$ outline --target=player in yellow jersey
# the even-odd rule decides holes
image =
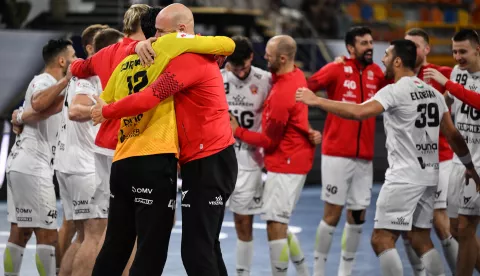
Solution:
[[[104,244],[97,259],[92,275],[120,275],[127,261],[137,236],[137,252],[129,275],[161,275],[166,260],[171,229],[171,223],[165,223],[173,220],[176,196],[177,155],[179,151],[175,113],[172,96],[170,98],[149,111],[130,118],[122,118],[118,141],[111,173],[111,197],[107,231]],[[161,36],[152,44],[156,57],[153,64],[147,68],[143,67],[137,55],[129,56],[117,66],[101,96],[107,103],[117,101],[129,95],[140,91],[156,80],[170,61],[177,56],[187,52],[218,55],[230,55],[234,50],[235,44],[229,37],[214,37],[190,35],[182,32],[189,23],[182,17],[178,17],[179,32]]]

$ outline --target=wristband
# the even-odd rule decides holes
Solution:
[[[470,153],[467,153],[467,154],[461,157],[460,156],[458,157],[461,162],[465,165],[466,165],[472,162],[471,156]]]
[[[22,116],[24,111],[23,107],[20,107],[17,113],[16,120],[18,124],[23,125],[23,123]]]

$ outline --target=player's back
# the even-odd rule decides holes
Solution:
[[[15,154],[10,157],[12,158],[9,170],[40,176],[50,177],[53,173],[51,169],[53,155],[55,151],[55,147],[57,131],[60,124],[61,114],[56,114],[44,120],[31,124],[25,124],[24,128],[21,134],[17,136],[14,147],[17,147]],[[25,97],[23,108],[32,108],[31,100],[34,93],[41,86],[45,89],[53,85],[57,82],[50,74],[44,73],[34,77],[29,85]]]
[[[230,113],[236,118],[240,126],[251,131],[260,132],[261,130],[263,104],[271,88],[271,73],[256,67],[252,66],[248,77],[242,80],[237,77],[230,71],[223,69],[221,71]],[[235,146],[239,168],[245,170],[254,170],[259,168],[259,166],[263,166],[262,156],[259,149],[237,140]]]
[[[416,77],[404,77],[393,84],[389,85],[377,93],[374,99],[380,102],[386,111],[384,115],[384,122],[387,138],[386,145],[388,153],[389,168],[386,174],[386,180],[399,183],[407,183],[431,186],[436,185],[438,181],[438,172],[439,164],[438,151],[439,129],[444,113],[448,111],[443,95]]]
[[[472,160],[474,164],[480,164],[480,111],[470,106],[451,95],[448,95],[455,100],[454,101],[451,107],[451,111],[454,116],[455,125],[464,138],[469,148],[472,155]],[[463,85],[466,89],[480,93],[480,72],[470,73],[468,71],[459,69],[456,65],[451,73],[451,80]],[[460,164],[462,164],[456,155],[454,155],[453,162]]]

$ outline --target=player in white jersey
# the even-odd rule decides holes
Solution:
[[[51,116],[59,111],[63,100],[62,92],[69,82],[71,75],[67,74],[69,65],[75,58],[75,52],[70,41],[62,39],[58,40],[50,40],[43,49],[43,57],[46,65],[44,73],[34,77],[27,90],[23,106],[13,119],[14,124],[21,124],[25,121],[22,133],[18,135],[8,161],[7,178],[11,196],[8,200],[15,209],[8,212],[16,215],[8,217],[13,226],[5,252],[4,265],[7,275],[18,275],[26,242],[23,234],[34,232],[37,240],[36,257],[37,268],[41,275],[56,275],[56,265],[60,263],[57,247],[57,215],[56,200],[53,181],[53,160],[55,145],[55,139],[60,121],[60,114]]]
[[[374,231],[372,235],[372,246],[380,260],[382,275],[403,275],[403,268],[395,244],[401,232],[411,231],[412,247],[420,257],[429,275],[445,275],[441,257],[434,247],[430,237],[430,230],[432,226],[434,198],[439,175],[438,141],[440,129],[457,155],[461,156],[462,162],[467,168],[468,175],[474,179],[476,184],[470,187],[480,187],[480,179],[474,168],[468,148],[461,134],[455,129],[442,94],[416,77],[414,72],[416,56],[416,46],[411,40],[398,40],[392,42],[383,59],[387,77],[394,77],[395,83],[380,90],[371,100],[359,105],[332,101],[315,97],[313,93],[307,89],[300,89],[297,93],[297,99],[310,105],[314,105],[344,118],[358,120],[384,114],[384,120],[389,167],[385,176],[385,182],[381,189],[377,203]]]
[[[94,103],[93,96],[98,96],[103,92],[99,77],[95,76],[87,79],[72,78],[69,88],[66,92],[66,97],[62,112],[62,120],[57,142],[56,157],[54,166],[60,187],[60,193],[66,219],[74,222],[77,230],[77,241],[69,247],[62,261],[61,275],[91,275],[98,251],[97,247],[100,242],[107,223],[109,200],[109,191],[108,182],[102,181],[96,182],[94,150],[94,141],[98,131],[98,126],[94,126],[90,119],[90,111]],[[109,28],[90,28],[85,34],[92,32],[96,33],[93,43],[94,53],[109,45],[116,43],[123,38],[123,34],[116,30]]]
[[[449,81],[435,70],[431,70],[425,75],[434,79],[446,87],[449,92],[449,98],[454,101],[451,107],[457,129],[459,130],[472,153],[472,158],[477,170],[480,170],[480,111],[472,106],[479,107],[478,94],[480,90],[480,39],[475,30],[464,29],[453,36],[453,56],[458,64],[453,70]],[[463,177],[465,170],[458,155],[453,157],[453,165],[449,180],[448,205],[447,210],[451,221],[452,233],[456,233],[459,244],[459,251],[455,275],[472,275],[475,265],[478,271],[480,267],[478,247],[478,238],[476,238],[476,231],[480,217],[480,202],[477,201],[478,195],[473,185],[465,185],[465,178]],[[478,97],[464,97],[467,92]]]
[[[271,73],[251,65],[253,58],[253,46],[248,38],[240,36],[232,37],[236,44],[235,52],[228,58],[225,68],[221,70],[230,114],[236,118],[240,126],[256,132],[261,132],[262,111],[264,102],[271,88]],[[263,156],[261,149],[249,145],[237,139],[235,145],[235,149],[238,162],[238,174],[235,189],[226,205],[234,214],[235,227],[238,237],[236,251],[237,260],[236,269],[238,276],[249,276],[253,257],[253,216],[261,213],[262,208],[263,182],[262,178]],[[298,251],[290,251],[291,258],[296,267],[298,275],[308,275],[308,269],[304,261],[304,257],[295,235],[289,232],[289,242],[297,244]]]

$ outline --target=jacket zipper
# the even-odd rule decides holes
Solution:
[[[360,120],[359,125],[357,137],[357,148],[356,155],[357,159],[359,157],[360,145],[360,140],[362,124],[362,120],[361,122]],[[362,104],[364,100],[363,97],[363,92],[362,75],[362,70],[359,70],[360,76],[360,83],[359,81],[360,86],[361,98],[361,102]]]

